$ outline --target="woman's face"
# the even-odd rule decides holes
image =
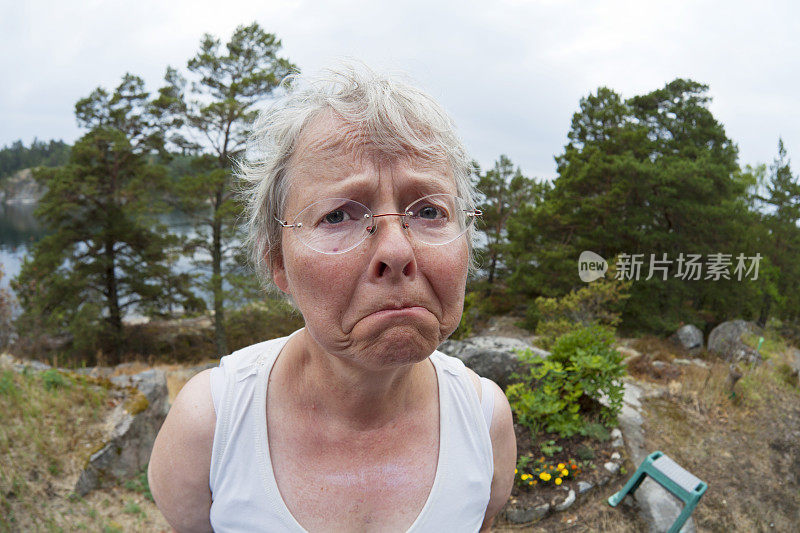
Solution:
[[[307,330],[316,343],[327,352],[374,370],[421,361],[455,330],[462,314],[468,259],[468,245],[465,235],[446,245],[433,246],[417,242],[402,228],[400,217],[374,218],[378,230],[354,249],[340,254],[321,254],[298,242],[292,229],[283,230],[282,255],[274,266],[274,280],[280,289],[292,296],[304,317]],[[416,199],[434,193],[457,194],[455,182],[447,166],[417,161],[381,159],[361,149],[357,155],[342,142],[342,124],[327,115],[312,122],[301,137],[288,171],[289,189],[283,218],[291,220],[305,207],[324,198],[350,198],[367,206],[376,214],[401,212]]]

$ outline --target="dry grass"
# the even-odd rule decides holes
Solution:
[[[636,339],[631,343],[630,347],[649,357],[653,361],[671,362],[676,358],[682,358],[687,356],[685,350],[665,339],[649,335],[647,335]]]
[[[761,350],[771,350],[763,364],[752,368],[740,365],[744,375],[731,390],[729,378],[729,364],[722,361],[710,362],[710,368],[686,367],[680,379],[670,383],[665,397],[646,401],[647,414],[645,427],[648,449],[663,451],[709,484],[709,489],[693,515],[699,531],[794,531],[800,521],[800,389],[787,383],[778,369],[788,354],[765,343]]]
[[[105,418],[115,405],[125,400],[125,392],[109,386],[107,382],[54,370],[18,373],[8,369],[0,369],[0,456],[4,457],[0,465],[0,531],[121,531],[166,529],[166,524],[152,503],[147,501],[141,490],[115,489],[116,500],[105,491],[96,491],[84,499],[71,492],[90,455],[99,448],[106,433]]]
[[[7,521],[12,514],[38,515],[42,499],[70,489],[64,480],[80,471],[101,438],[104,405],[108,397],[108,390],[84,377],[64,374],[54,370],[38,373],[19,373],[9,370],[0,370],[0,455],[4,456],[0,469],[0,510]]]

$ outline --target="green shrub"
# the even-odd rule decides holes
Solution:
[[[259,342],[288,335],[304,325],[303,316],[286,301],[273,298],[268,298],[261,302],[254,303],[226,313],[225,327],[228,339],[228,346],[231,351]]]
[[[613,328],[620,324],[620,312],[623,302],[630,297],[629,290],[632,282],[613,279],[614,267],[612,266],[604,279],[600,279],[559,298],[538,297],[527,311],[525,324],[529,329],[533,329],[540,338],[540,343],[545,349],[549,349],[559,337],[579,327],[594,324],[600,324]]]
[[[582,444],[577,447],[576,452],[577,456],[582,460],[591,460],[595,458],[595,453],[593,449],[585,445]]]
[[[44,371],[39,375],[45,388],[48,391],[67,387],[71,385],[71,381],[56,369],[49,369]]]
[[[517,416],[518,423],[530,429],[534,436],[544,430],[550,432],[556,432],[565,437],[575,434],[581,428],[580,407],[578,401],[583,392],[578,383],[569,376],[573,369],[567,369],[561,364],[548,360],[532,361],[529,375],[524,378],[525,382],[512,384],[507,388],[506,393],[512,409]]]
[[[777,366],[776,371],[780,381],[792,387],[796,387],[800,386],[800,372],[786,363],[781,363]]]
[[[592,422],[585,425],[580,432],[581,435],[585,436],[598,441],[603,442],[610,440],[610,433],[604,425],[600,423],[596,422]]]
[[[589,325],[562,335],[557,339],[548,358],[540,359],[527,350],[519,356],[529,369],[528,375],[514,377],[522,380],[509,386],[506,393],[518,423],[530,429],[533,435],[545,431],[569,437],[582,431],[594,431],[597,427],[586,426],[597,417],[607,425],[614,424],[622,405],[623,387],[621,379],[625,372],[620,354],[613,348],[614,338],[613,330],[597,325]]]
[[[0,373],[0,395],[16,398],[19,394],[19,390],[14,381],[14,372],[9,370],[2,370]]]
[[[548,457],[552,457],[556,453],[563,451],[563,447],[557,445],[553,439],[548,441],[544,442],[539,445],[541,451],[544,455]]]
[[[465,296],[462,316],[459,325],[450,338],[455,340],[459,340],[467,338],[473,335],[480,313],[477,303],[479,299],[478,292],[467,292]]]

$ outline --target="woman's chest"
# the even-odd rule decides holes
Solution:
[[[414,522],[428,500],[435,479],[439,454],[439,421],[437,415],[384,433],[356,435],[351,438],[335,439],[325,435],[324,428],[282,427],[279,421],[269,425],[269,452],[276,483],[285,505],[296,520],[308,531],[406,531]]]

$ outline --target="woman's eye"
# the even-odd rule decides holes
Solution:
[[[418,211],[418,215],[420,218],[431,219],[435,219],[444,217],[445,215],[444,211],[436,206],[429,205],[423,207]]]
[[[340,209],[332,211],[325,215],[323,219],[325,223],[332,224],[337,224],[344,221],[349,218],[346,212]]]

